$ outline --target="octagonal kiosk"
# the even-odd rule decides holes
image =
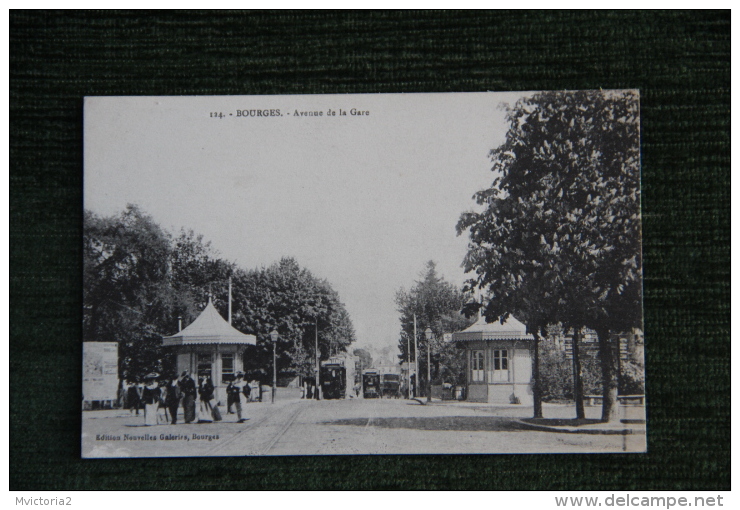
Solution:
[[[163,346],[176,349],[177,371],[178,376],[187,369],[194,378],[206,375],[210,376],[215,388],[215,396],[222,404],[226,403],[226,387],[238,371],[243,371],[243,356],[247,345],[256,345],[256,336],[244,334],[232,327],[218,312],[209,297],[208,304],[198,317],[191,324],[174,335],[163,337]]]
[[[488,324],[482,316],[477,322],[465,330],[452,334],[452,341],[466,350],[467,368],[467,401],[503,404],[513,404],[533,405],[532,382],[532,353],[534,337],[526,332],[526,326],[511,315],[502,325],[499,320]]]

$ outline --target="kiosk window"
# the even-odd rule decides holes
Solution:
[[[212,358],[211,354],[200,353],[197,358],[198,360],[197,370],[197,374],[199,379],[204,376],[212,377]]]
[[[492,351],[491,368],[488,375],[489,379],[489,382],[509,382],[508,349],[496,349]]]
[[[484,382],[484,351],[480,350],[473,350],[471,360],[471,381],[476,382]]]
[[[233,380],[235,375],[234,368],[234,354],[222,354],[222,382],[227,383]]]

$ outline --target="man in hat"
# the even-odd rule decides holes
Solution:
[[[179,387],[179,382],[177,376],[173,375],[166,388],[165,405],[169,412],[171,425],[177,424],[177,419],[178,409],[181,397],[181,391]]]
[[[189,375],[188,371],[184,371],[181,376],[178,386],[182,395],[182,403],[185,423],[190,423],[195,420],[196,412],[195,404],[197,393],[195,381]]]
[[[227,387],[227,394],[230,400],[236,408],[238,420],[238,423],[242,423],[246,420],[242,416],[242,399],[241,395],[244,390],[244,385],[247,384],[243,379],[243,373],[238,371],[233,381],[231,381]]]

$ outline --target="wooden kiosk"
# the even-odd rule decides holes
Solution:
[[[238,371],[243,371],[243,356],[246,345],[256,345],[256,336],[244,334],[232,327],[218,312],[209,297],[208,304],[198,317],[191,324],[174,335],[163,337],[163,346],[176,348],[177,376],[187,370],[196,381],[203,375],[210,376],[215,388],[215,398],[223,404],[226,403],[226,387]]]
[[[526,332],[526,326],[512,316],[502,324],[498,321],[488,324],[482,316],[475,324],[460,332],[453,333],[452,338],[459,346],[466,349],[467,369],[466,373],[467,385],[467,401],[487,403],[533,405],[532,384],[532,353],[534,337]]]

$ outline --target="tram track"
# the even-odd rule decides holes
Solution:
[[[277,434],[272,438],[268,444],[259,455],[269,455],[270,452],[290,428],[296,420],[299,415],[303,412],[304,408],[303,406],[297,406],[291,413],[286,421],[279,430]]]
[[[241,439],[245,438],[244,434],[260,427],[266,423],[270,419],[271,415],[267,414],[253,421],[251,419],[246,422],[246,426],[237,432],[230,438],[220,442],[208,452],[208,455],[213,456],[219,456],[225,451],[234,443]],[[234,455],[234,452],[223,454],[225,456],[229,456]],[[254,453],[245,453],[242,455],[254,455]]]
[[[287,405],[272,409],[263,415],[247,422],[245,427],[240,430],[227,440],[222,441],[208,452],[208,456],[228,456],[232,455],[249,456],[261,456],[268,455],[295,422],[304,409],[301,405]],[[271,434],[271,429],[278,429],[275,433]]]

